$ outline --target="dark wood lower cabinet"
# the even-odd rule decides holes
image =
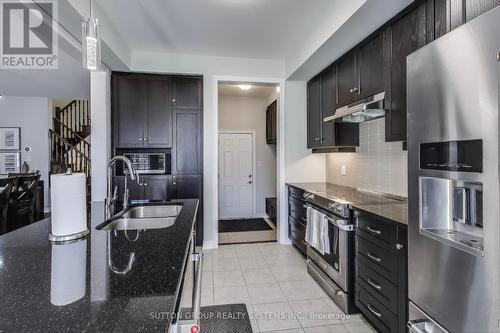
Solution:
[[[303,200],[303,195],[304,191],[298,188],[292,186],[288,186],[288,228],[289,226],[288,234],[289,238],[294,246],[305,256],[306,252],[305,233],[307,221],[306,214],[305,203]]]
[[[355,303],[364,316],[379,332],[392,333],[406,332],[408,304],[407,269],[407,227],[403,225],[363,211],[356,211],[355,215],[357,220],[355,242]]]
[[[204,245],[203,244],[203,179],[201,175],[174,175],[172,178],[172,199],[198,199],[200,200],[198,208],[197,220],[196,225],[196,242],[198,246]]]

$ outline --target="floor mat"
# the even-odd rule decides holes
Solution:
[[[250,321],[248,312],[245,304],[227,304],[225,305],[221,305],[202,307],[201,310],[202,315],[200,322],[200,329],[201,333],[251,333],[253,332]]]
[[[219,233],[230,232],[237,232],[258,231],[273,230],[271,226],[262,218],[258,218],[256,219],[245,219],[223,220],[219,220]]]

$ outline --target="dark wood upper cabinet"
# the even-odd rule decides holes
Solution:
[[[352,51],[339,61],[337,66],[338,70],[338,105],[343,106],[354,102],[357,97],[359,88],[357,84],[355,66],[356,68],[356,53]]]
[[[307,127],[308,131],[307,142],[307,148],[312,149],[316,148],[321,147],[321,92],[322,88],[321,81],[321,77],[317,76],[308,82],[307,91]]]
[[[202,108],[202,102],[203,91],[202,78],[198,77],[176,77],[173,79],[172,90],[172,98],[174,109],[179,110],[198,110]]]
[[[149,147],[172,147],[172,105],[169,81],[165,80],[148,80],[147,99],[147,118],[146,135],[147,141],[144,143]]]
[[[201,172],[202,168],[202,153],[201,149],[202,131],[202,125],[201,112],[197,111],[182,111],[174,110],[174,148],[172,151],[172,172],[179,174],[197,174]]]
[[[170,90],[170,83],[168,79],[155,79],[150,77],[138,75],[137,76],[125,74],[126,75],[115,75],[113,81],[113,116],[117,126],[113,126],[114,134],[114,146],[118,148],[168,148],[172,147],[172,106]]]
[[[365,98],[376,94],[384,90],[383,80],[384,62],[384,41],[383,34],[379,34],[374,38],[359,47],[356,58],[357,70],[357,78],[359,81],[359,98]]]
[[[145,80],[133,77],[114,77],[113,83],[114,87],[114,92],[113,96],[114,102],[114,115],[117,126],[114,127],[115,131],[115,146],[120,147],[143,147],[143,142],[147,108],[147,99],[146,95],[147,87],[147,81]]]
[[[390,66],[390,76],[389,85],[386,90],[390,90],[390,95],[386,97],[385,137],[386,141],[406,141],[406,117],[407,113],[406,96],[406,68],[407,56],[426,44],[426,38],[425,3],[423,3],[395,22],[390,27],[391,40],[390,57],[391,61]]]
[[[266,110],[266,140],[267,144],[275,144],[277,139],[277,102],[276,100],[268,106]]]
[[[337,83],[336,66],[332,65],[322,72],[321,77],[321,109],[319,121],[321,128],[321,134],[320,147],[330,147],[335,145],[335,127],[333,122],[323,122],[324,118],[334,115],[337,104]]]
[[[500,0],[462,0],[465,1],[465,18],[466,22],[467,22],[476,17],[500,5]]]

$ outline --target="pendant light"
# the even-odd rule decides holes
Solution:
[[[94,17],[94,11],[93,0],[90,0],[90,17],[82,22],[82,46],[83,66],[91,71],[99,71],[101,64],[101,43],[99,31],[98,19]]]

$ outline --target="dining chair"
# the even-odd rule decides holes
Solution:
[[[9,203],[7,223],[7,227],[8,231],[11,231],[34,222],[35,216],[35,199],[38,183],[40,176],[39,174],[24,174],[14,177],[14,182],[11,193]]]
[[[7,218],[9,203],[10,198],[12,189],[14,184],[14,178],[5,178],[0,180],[0,235],[7,233]]]

